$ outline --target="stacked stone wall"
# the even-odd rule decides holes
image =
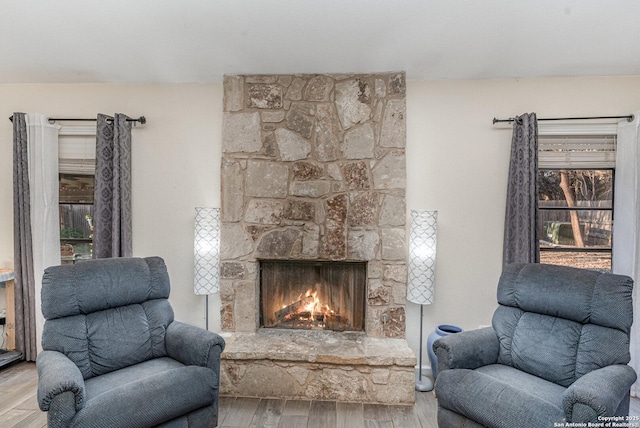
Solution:
[[[258,259],[368,261],[366,334],[370,336],[400,338],[405,336],[406,257],[405,208],[406,168],[405,149],[406,131],[405,74],[399,73],[328,75],[225,75],[222,152],[222,187],[221,306],[223,331],[254,332],[258,329]]]

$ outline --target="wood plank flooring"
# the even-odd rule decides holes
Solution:
[[[432,393],[416,393],[416,406],[382,405],[320,401],[246,398],[242,397],[221,397],[219,408],[220,419],[219,428],[261,427],[274,428],[313,428],[317,427],[330,428],[437,428],[436,415],[437,403]]]
[[[40,411],[38,407],[36,395],[37,389],[37,371],[34,363],[26,363],[22,362],[10,366],[0,371],[0,427],[11,428],[39,428],[47,426],[46,413]]]
[[[221,397],[219,408],[219,428],[226,428],[364,428],[436,428],[437,401],[431,392],[416,393],[416,406],[392,406],[322,401],[267,399],[236,397]],[[22,362],[0,370],[0,428],[46,428],[46,414],[39,410],[36,397],[37,385],[37,373],[35,364]],[[640,399],[632,398],[630,411],[631,415],[640,416]]]

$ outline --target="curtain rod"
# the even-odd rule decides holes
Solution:
[[[538,118],[537,121],[554,121],[577,120],[585,120],[608,119],[626,119],[630,122],[634,121],[634,116],[632,113],[631,115],[611,116],[604,116],[582,117],[577,117],[555,118]],[[508,123],[514,122],[516,118],[498,119],[494,117],[493,120],[493,124],[505,122],[510,122]]]
[[[50,122],[61,121],[97,121],[97,118],[48,118],[49,123]],[[141,124],[145,124],[146,120],[145,116],[140,116],[139,118],[135,119],[128,118],[126,121],[131,122],[138,122]],[[9,117],[9,120],[13,122],[13,115]],[[113,118],[109,118],[106,120],[113,120]]]

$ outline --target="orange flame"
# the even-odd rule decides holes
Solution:
[[[320,302],[317,296],[317,291],[315,291],[307,290],[305,297],[312,297],[313,300],[311,302],[304,306],[304,311],[310,312],[311,316],[311,319],[313,319],[317,310],[316,308],[320,309],[321,307]]]
[[[298,297],[298,300],[302,300],[303,298],[310,299],[310,301],[304,305],[300,307],[293,313],[286,316],[287,320],[291,318],[295,315],[303,313],[309,313],[309,320],[314,320],[316,317],[316,315],[331,315],[336,313],[332,310],[328,304],[322,304],[318,296],[318,292],[311,289],[308,289],[305,293],[301,293]],[[284,305],[283,308],[287,306],[288,305]]]

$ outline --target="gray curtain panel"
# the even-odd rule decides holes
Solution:
[[[538,208],[538,186],[537,182],[538,166],[538,131],[536,113],[529,113],[515,118],[512,141],[507,193],[503,255],[503,266],[512,262],[529,263],[538,263],[540,259],[539,248],[539,235],[537,226]]]
[[[35,297],[35,284],[32,243],[29,174],[27,148],[27,127],[24,113],[13,113],[13,153],[14,159],[13,170],[14,210],[14,284],[16,350],[22,353],[27,361],[35,361],[37,351],[36,340]]]
[[[94,205],[94,221],[93,258],[132,257],[131,186],[131,122],[127,122],[128,116],[121,114],[116,114],[113,119],[100,113],[97,120],[96,163]]]

